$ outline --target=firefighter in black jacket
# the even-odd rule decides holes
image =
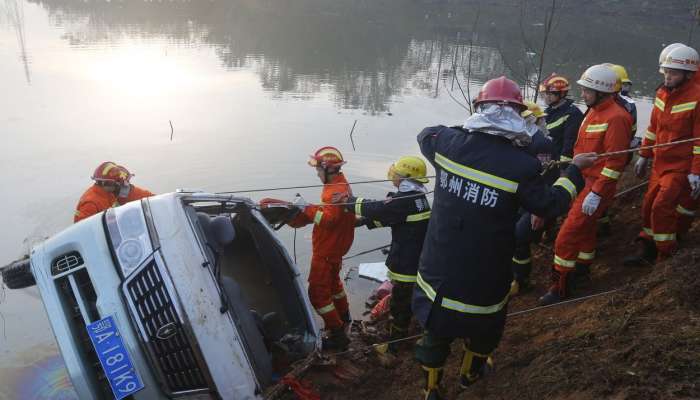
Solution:
[[[516,225],[515,231],[516,245],[512,260],[513,280],[511,287],[511,296],[531,289],[530,276],[532,267],[531,254],[531,243],[539,242],[545,229],[549,228],[555,223],[556,219],[546,220],[521,209],[521,215]],[[535,102],[524,101],[528,109],[521,113],[527,124],[536,130],[531,143],[525,148],[526,152],[536,157],[547,171],[543,176],[543,180],[549,185],[553,185],[559,177],[559,167],[550,165],[551,160],[558,160],[559,156],[546,128],[545,116],[547,116]]]
[[[579,128],[583,119],[583,114],[580,110],[567,95],[570,88],[568,80],[564,77],[557,74],[553,73],[541,83],[539,89],[548,107],[545,109],[547,126],[546,126],[554,143],[556,151],[560,154],[560,161],[571,161],[573,153],[573,148],[576,142]]]
[[[392,239],[386,264],[389,269],[389,277],[393,283],[392,296],[390,302],[390,312],[392,319],[390,326],[390,339],[398,339],[406,336],[412,315],[411,308],[411,300],[415,284],[419,257],[421,252],[430,215],[430,205],[425,195],[427,191],[423,184],[428,182],[426,175],[426,164],[421,158],[413,156],[400,157],[389,169],[388,176],[398,191],[389,193],[384,201],[366,200],[360,197],[350,197],[346,207],[360,217],[367,220],[367,227],[371,229],[379,227],[391,227]],[[396,343],[388,345],[389,352],[396,353]]]
[[[540,162],[521,148],[530,144],[531,134],[520,114],[524,107],[518,85],[503,76],[486,82],[476,100],[477,112],[468,118],[463,127],[455,129],[442,126],[425,128],[417,137],[422,154],[434,165],[437,174],[432,212],[420,261],[412,305],[413,313],[426,332],[416,346],[416,357],[425,372],[426,383],[424,390],[426,399],[440,399],[439,386],[443,367],[450,350],[450,343],[458,337],[464,340],[464,353],[460,371],[460,385],[465,388],[483,376],[491,364],[490,356],[500,341],[505,324],[508,295],[512,278],[511,261],[515,244],[514,231],[520,207],[546,219],[566,213],[570,203],[584,184],[580,169],[591,165],[596,156],[590,153],[578,155],[552,187],[542,180]]]

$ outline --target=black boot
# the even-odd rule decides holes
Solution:
[[[657,250],[655,245],[651,240],[639,238],[635,241],[635,252],[623,259],[623,265],[628,266],[638,266],[653,265],[654,262],[657,256]]]
[[[395,340],[402,339],[407,337],[408,329],[403,327],[399,326],[392,322],[389,327],[389,341],[393,343],[388,343],[388,351],[395,355],[398,354],[399,349],[402,342],[392,342]]]
[[[425,380],[425,384],[423,390],[424,396],[424,400],[444,400],[440,393],[440,383],[442,379],[443,375],[443,368],[434,368],[430,367],[422,366],[424,373]]]
[[[552,285],[547,293],[539,299],[539,306],[545,306],[560,302],[565,299],[571,296],[574,289],[574,279],[575,270],[569,271],[559,271],[552,267]]]
[[[589,286],[591,282],[590,271],[590,264],[577,263],[575,264],[574,279],[576,287],[580,288],[582,287]]]
[[[484,355],[473,352],[464,346],[465,353],[464,351],[463,359],[460,371],[460,388],[463,390],[467,388],[490,373],[493,369],[493,359],[488,355]]]
[[[512,295],[519,293],[526,293],[532,289],[531,280],[530,282],[531,263],[526,265],[513,266],[514,272],[514,279],[511,285],[512,290],[511,291]],[[512,289],[515,288],[515,290]]]
[[[606,210],[606,213],[602,217],[598,219],[597,224],[597,236],[601,238],[611,236],[611,219]]]
[[[343,328],[339,328],[330,331],[327,337],[323,338],[323,350],[328,350],[343,351],[347,350],[349,345],[350,341],[344,329]]]

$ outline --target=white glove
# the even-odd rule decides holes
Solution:
[[[645,176],[646,174],[646,170],[648,165],[649,159],[644,157],[640,156],[634,166],[634,170],[637,177],[641,178]]]
[[[591,191],[586,196],[582,205],[582,212],[586,215],[590,216],[593,215],[599,206],[601,200],[601,196]]]
[[[300,194],[296,194],[296,196],[292,202],[292,206],[297,208],[303,212],[305,209],[309,204]]]
[[[700,175],[693,174],[689,174],[688,176],[688,180],[690,184],[691,190],[691,197],[696,200],[700,197]]]

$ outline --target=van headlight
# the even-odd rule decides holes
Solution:
[[[109,209],[106,213],[105,219],[113,249],[123,276],[125,278],[135,271],[153,252],[153,251],[144,215],[139,201],[133,204]]]

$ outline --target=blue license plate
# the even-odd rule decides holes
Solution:
[[[88,332],[102,367],[109,382],[116,400],[120,400],[142,389],[144,386],[137,372],[134,367],[121,336],[112,316],[91,323],[87,327]]]

